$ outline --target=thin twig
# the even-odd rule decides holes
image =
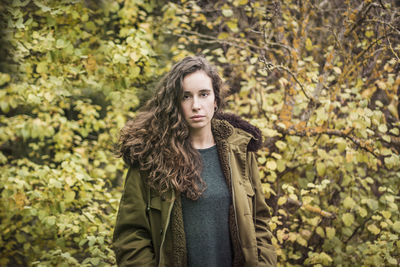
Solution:
[[[301,82],[299,81],[294,73],[286,67],[282,65],[274,65],[273,63],[269,62],[268,62],[264,59],[259,59],[260,61],[264,63],[265,67],[264,69],[270,72],[271,72],[275,69],[283,70],[290,74],[294,79],[296,82],[300,87],[304,94],[309,100],[314,101],[314,98],[309,96]]]
[[[349,132],[346,132],[338,130],[329,129],[325,129],[321,131],[313,131],[311,130],[306,132],[305,130],[301,131],[299,131],[292,129],[285,129],[277,125],[274,125],[274,128],[278,130],[280,133],[299,136],[318,136],[322,134],[326,134],[332,136],[337,136],[342,137],[346,139],[348,139],[362,149],[370,153],[376,158],[381,161],[383,161],[381,156],[380,156],[375,153],[374,153],[373,149],[364,144],[360,140],[355,137],[350,135]]]

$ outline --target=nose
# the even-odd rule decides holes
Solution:
[[[197,97],[193,97],[192,108],[194,110],[198,110],[200,107],[199,99]]]

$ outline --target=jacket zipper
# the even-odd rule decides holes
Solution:
[[[235,197],[234,189],[233,184],[233,178],[231,166],[231,160],[229,150],[228,152],[228,159],[230,174],[231,185],[232,193],[232,200],[234,209],[234,213],[236,225],[238,238],[239,244],[241,248],[242,246],[241,241],[238,224],[237,216],[236,212]]]

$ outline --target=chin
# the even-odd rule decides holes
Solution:
[[[207,126],[207,123],[196,123],[198,124],[193,124],[189,125],[190,128],[194,130],[198,130],[203,128]]]

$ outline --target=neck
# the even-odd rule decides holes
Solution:
[[[214,138],[211,129],[211,127],[201,129],[197,130],[191,130],[190,133],[191,145],[192,143],[193,148],[198,149],[203,149],[211,147],[216,144],[215,143]]]

